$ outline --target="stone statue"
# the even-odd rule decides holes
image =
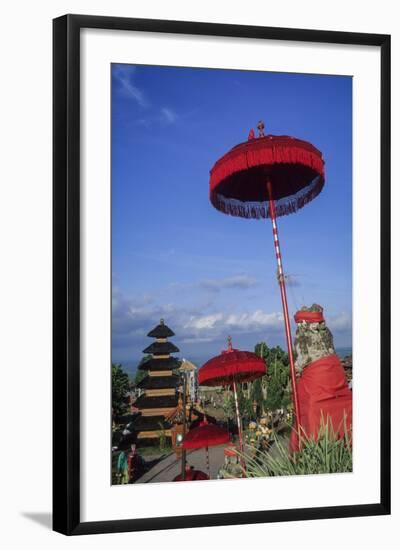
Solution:
[[[300,374],[306,365],[322,357],[336,353],[334,347],[332,334],[323,318],[323,309],[319,304],[314,304],[310,307],[303,306],[296,315],[298,319],[301,313],[312,313],[317,315],[305,316],[310,320],[306,321],[303,317],[303,320],[298,322],[294,344],[296,373]]]
[[[335,351],[332,334],[326,324],[323,314],[323,308],[314,303],[311,307],[303,307],[294,315],[297,326],[294,344],[295,352],[295,366],[298,374],[297,389],[300,413],[299,424],[299,434],[293,429],[291,434],[290,447],[291,451],[298,451],[301,447],[301,437],[317,438],[323,424],[327,425],[333,435],[339,438],[343,437],[346,432],[350,437],[352,420],[352,393],[348,386],[346,375],[340,360]]]

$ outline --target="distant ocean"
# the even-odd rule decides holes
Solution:
[[[336,348],[336,351],[339,356],[339,357],[344,358],[345,356],[352,355],[352,347],[343,347],[341,348]]]

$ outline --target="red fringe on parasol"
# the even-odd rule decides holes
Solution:
[[[308,142],[287,136],[268,136],[250,140],[235,147],[218,160],[210,172],[210,200],[214,207],[226,214],[247,218],[266,218],[271,216],[266,180],[268,176],[273,184],[273,197],[277,216],[293,213],[315,198],[321,191],[325,183],[324,164],[321,152]]]
[[[233,349],[222,352],[221,355],[212,358],[201,367],[198,372],[199,385],[215,386],[224,385],[231,385],[235,379],[236,383],[252,381],[266,374],[266,365],[263,359],[258,357],[255,353]]]

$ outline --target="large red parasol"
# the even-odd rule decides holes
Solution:
[[[210,173],[210,199],[215,208],[227,214],[248,218],[262,218],[273,217],[269,204],[270,194],[266,182],[271,181],[276,216],[293,213],[315,198],[322,190],[324,183],[324,163],[321,152],[308,142],[288,136],[269,136],[252,139],[233,148],[216,162]]]
[[[210,173],[210,200],[214,207],[226,214],[247,218],[272,218],[274,244],[278,269],[278,280],[280,288],[283,311],[292,385],[296,427],[300,418],[293,353],[292,339],[289,318],[284,274],[276,218],[282,215],[293,213],[315,198],[321,191],[325,182],[324,163],[321,152],[308,142],[288,136],[264,135],[264,125],[261,120],[257,126],[260,131],[260,137],[254,139],[254,131],[250,132],[248,141],[233,148],[216,162]]]
[[[245,351],[241,351],[232,347],[232,341],[230,336],[228,339],[228,349],[223,351],[220,355],[211,359],[202,366],[198,372],[199,385],[216,386],[232,386],[234,393],[236,413],[238,427],[240,447],[241,452],[243,453],[243,441],[240,415],[239,410],[237,394],[237,383],[252,381],[266,374],[266,366],[265,361],[254,353]]]
[[[190,430],[185,436],[182,442],[183,449],[196,449],[205,448],[206,450],[207,468],[210,478],[210,472],[208,448],[211,446],[216,446],[229,442],[229,432],[213,424],[209,424],[206,419],[200,423],[199,426]]]

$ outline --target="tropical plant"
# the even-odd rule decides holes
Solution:
[[[287,407],[290,402],[289,369],[289,362],[287,353],[279,346],[269,348],[265,342],[260,342],[255,347],[255,353],[264,359],[267,365],[267,374],[260,380],[261,390],[261,395],[257,388],[257,396],[254,400],[264,409],[274,410]]]
[[[134,386],[137,386],[147,375],[146,371],[137,369],[135,375],[133,383]]]
[[[167,449],[168,451],[169,446],[167,440],[165,429],[162,423],[159,423],[160,429],[158,433],[159,439],[159,449],[163,454]]]
[[[224,392],[222,406],[225,416],[229,419],[233,419],[235,416],[235,405],[233,393],[229,390],[227,388]]]
[[[147,375],[147,374],[146,370],[143,370],[138,367],[140,367],[152,358],[152,355],[146,354],[141,360],[138,365],[135,375],[134,382],[133,381],[134,386],[137,386]]]
[[[128,408],[127,398],[127,394],[130,388],[130,384],[128,374],[122,370],[122,364],[112,364],[112,407],[114,416],[120,416],[126,413]]]
[[[251,454],[244,455],[246,463],[246,477],[257,477],[291,475],[298,475],[352,472],[352,455],[351,432],[345,428],[343,437],[339,437],[334,431],[331,422],[322,422],[317,438],[309,437],[304,432],[299,436],[300,448],[299,452],[290,453],[287,447],[287,441],[274,434],[272,438],[273,444],[272,451],[263,451],[253,448]]]

